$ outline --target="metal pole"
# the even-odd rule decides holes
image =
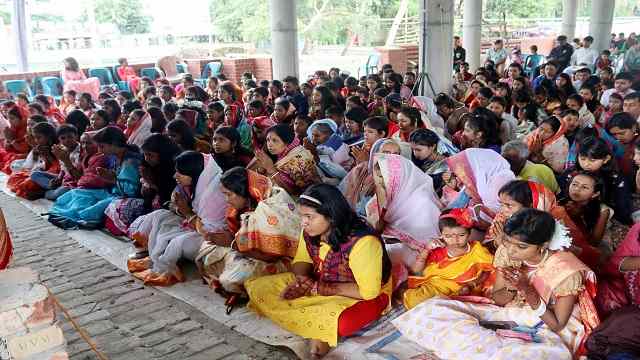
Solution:
[[[299,63],[297,37],[297,31],[296,0],[270,0],[271,26],[272,60],[273,79],[282,79],[287,76],[299,76]]]
[[[28,37],[27,28],[26,5],[26,0],[13,0],[12,15],[12,29],[14,44],[16,52],[16,60],[18,72],[28,72]]]
[[[453,60],[453,32],[454,0],[420,0],[420,21],[419,68],[420,74],[425,76],[425,81],[421,81],[420,94],[427,96],[434,96],[440,92],[448,93],[452,84]],[[431,82],[435,91],[431,91],[429,82]]]

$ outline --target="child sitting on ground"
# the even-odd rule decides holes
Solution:
[[[31,172],[31,180],[37,184],[46,191],[44,195],[46,199],[54,201],[65,192],[71,188],[67,187],[65,191],[61,186],[65,177],[78,173],[80,157],[80,146],[78,142],[78,132],[75,126],[67,124],[63,124],[57,131],[58,144],[52,145],[52,153],[59,162],[61,171],[58,173],[54,173],[39,170]]]
[[[400,292],[403,304],[408,310],[426,300],[438,295],[450,296],[481,295],[488,289],[490,276],[494,269],[492,265],[493,257],[489,251],[478,242],[469,242],[473,220],[462,209],[455,209],[440,217],[439,226],[441,234],[442,247],[424,251],[417,258],[411,270],[416,276],[409,276],[406,290]]]

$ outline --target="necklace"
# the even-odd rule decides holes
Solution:
[[[471,248],[469,243],[466,244],[466,249],[464,253],[456,256],[453,256],[447,248],[447,254],[449,258],[452,258],[461,256],[466,254],[470,252]]]
[[[523,261],[525,265],[529,266],[527,267],[535,268],[539,267],[541,263],[542,264],[545,261],[549,254],[549,250],[547,249],[546,248],[543,256],[541,260],[536,264],[532,264],[526,261]]]

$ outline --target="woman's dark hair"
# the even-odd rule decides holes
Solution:
[[[323,111],[333,106],[337,106],[339,104],[338,103],[335,97],[328,87],[325,85],[319,85],[314,88],[314,90],[319,92],[321,95],[322,100],[321,101],[321,107]]]
[[[403,80],[402,75],[401,75],[397,73],[392,73],[388,76],[388,80],[394,81],[394,85],[392,89],[390,89],[391,92],[399,94],[402,86],[403,84]]]
[[[137,109],[141,109],[143,108],[141,103],[137,100],[127,100],[122,106],[122,112],[126,114],[130,114],[132,112]]]
[[[254,93],[255,93],[265,98],[268,97],[269,93],[268,89],[267,87],[259,86],[255,88],[254,89]],[[267,82],[268,84],[268,81]]]
[[[152,107],[162,108],[163,103],[162,99],[158,96],[153,96],[149,98],[148,98],[146,102],[147,106]]]
[[[410,119],[413,126],[418,126],[418,125],[421,120],[421,114],[419,110],[417,108],[408,106],[402,106],[400,113],[406,116]]]
[[[97,132],[94,136],[95,142],[99,144],[106,144],[111,145],[122,148],[126,148],[130,147],[127,143],[127,138],[123,131],[119,128],[115,127],[105,127]],[[134,146],[136,149],[138,148]]]
[[[419,145],[426,146],[430,147],[437,146],[438,142],[439,142],[439,138],[437,134],[431,130],[422,128],[420,128],[415,130],[410,134],[409,141],[412,143]]]
[[[174,176],[175,170],[175,159],[181,150],[167,135],[155,133],[151,135],[146,139],[141,147],[142,151],[157,153],[160,159],[158,166],[153,167],[145,161],[141,164],[150,169],[155,183],[158,188],[157,194],[160,198],[160,204],[170,200],[171,194],[176,184]],[[144,196],[146,208],[150,208],[152,204],[153,198]]]
[[[48,145],[50,146],[57,143],[57,138],[56,129],[52,125],[47,122],[41,122],[43,123],[38,123],[34,126],[33,126],[31,130],[33,134],[37,134],[45,136],[48,140]]]
[[[249,191],[249,186],[248,173],[246,169],[242,167],[238,166],[230,169],[224,172],[220,179],[221,184],[227,189],[236,194],[250,201],[253,208],[257,205],[255,201],[251,195]]]
[[[220,85],[219,84],[219,88],[230,94],[232,101],[236,101],[237,100],[236,91],[235,87],[232,84],[228,83],[224,83]]]
[[[192,199],[195,195],[196,188],[199,177],[204,169],[204,155],[196,151],[189,151],[191,150],[183,152],[175,158],[175,167],[176,171],[183,175],[188,176],[192,178],[192,183],[191,187],[192,191]]]
[[[42,105],[38,103],[34,102],[33,103],[29,103],[27,106],[29,109],[31,113],[32,111],[30,110],[35,109],[35,111],[41,114],[44,114],[45,112],[45,111]]]
[[[374,116],[376,117],[371,117],[366,119],[364,122],[364,126],[370,127],[370,128],[374,129],[379,132],[383,132],[385,134],[385,138],[388,134],[388,121],[385,117],[381,116]]]
[[[244,148],[241,143],[241,137],[237,129],[233,127],[229,126],[220,126],[215,130],[214,135],[219,135],[224,137],[228,139],[232,144],[232,151],[235,156],[242,155],[250,155],[249,151]]]
[[[108,123],[115,123],[120,119],[122,111],[120,106],[118,102],[114,99],[108,99],[103,102],[103,109],[106,111],[107,108],[110,108],[109,114],[110,114],[107,119]]]
[[[596,224],[600,215],[602,199],[606,197],[605,190],[605,185],[602,177],[583,171],[578,171],[570,175],[568,183],[567,181],[566,197],[560,201],[560,205],[564,205],[571,199],[569,195],[569,187],[573,180],[578,176],[583,176],[591,178],[594,183],[594,193],[599,193],[598,197],[592,199],[585,205],[583,219],[584,217],[585,224]]]
[[[285,110],[289,110],[291,104],[289,100],[283,97],[278,97],[274,102],[274,106],[282,106]]]
[[[204,103],[204,102],[208,101],[210,97],[208,93],[205,90],[198,86],[190,86],[184,91],[192,92],[195,96],[194,100],[199,101]]]
[[[389,94],[389,93],[386,88],[381,87],[374,89],[373,95],[376,96],[383,98],[386,98]]]
[[[195,135],[192,128],[185,121],[180,119],[176,119],[168,123],[166,127],[167,131],[170,131],[179,134],[182,142],[178,145],[184,150],[195,150],[196,140]]]
[[[207,105],[207,109],[219,112],[224,112],[224,106],[221,102],[217,101],[216,102],[212,102]]]
[[[116,94],[122,97],[126,100],[131,100],[133,97],[132,93],[128,91],[120,91]]]
[[[365,108],[365,106],[360,97],[356,95],[352,95],[354,96],[349,96],[346,100],[347,102],[351,102],[355,104],[357,108]],[[362,89],[363,88],[359,88],[358,90]]]
[[[633,117],[630,113],[622,112],[621,113],[617,113],[612,116],[607,125],[607,129],[610,133],[610,129],[617,127],[621,129],[633,129],[637,124],[637,120],[633,118]]]
[[[72,111],[67,115],[65,119],[65,123],[73,125],[78,129],[79,136],[83,134],[88,126],[90,125],[90,121],[83,111],[77,109]]]
[[[516,92],[514,96],[514,102],[524,103],[528,103],[531,102],[531,97],[529,93],[524,89],[521,89]]]
[[[499,195],[506,195],[526,208],[532,207],[533,203],[533,194],[528,181],[522,180],[514,180],[505,184],[499,191]]]
[[[79,71],[79,65],[76,59],[72,57],[68,57],[63,60],[65,64],[65,68],[66,70],[75,71]]]
[[[81,93],[79,97],[82,99],[83,99],[88,102],[92,109],[96,107],[93,99],[91,94],[84,92],[86,93]]]
[[[78,131],[76,127],[70,124],[62,124],[57,128],[56,133],[56,137],[58,138],[63,135],[70,134],[74,134],[78,137]]]
[[[344,113],[345,118],[355,122],[361,125],[362,127],[362,125],[367,118],[368,114],[366,110],[365,110],[361,107],[356,107],[349,110]]]
[[[570,96],[574,94],[576,94],[576,90],[574,86],[573,85],[571,77],[568,74],[562,73],[557,76],[564,79],[565,79],[566,83],[560,88],[558,88],[558,89],[560,93],[564,98],[568,98]],[[551,95],[551,92],[548,93]]]
[[[608,156],[611,157],[611,152],[606,142],[600,138],[592,137],[588,137],[582,141],[580,145],[579,156],[583,156],[587,157],[591,159],[604,159]]]
[[[163,113],[168,113],[173,114],[175,115],[179,109],[178,105],[172,102],[168,102],[164,104],[162,108]]]
[[[95,111],[94,115],[104,119],[107,125],[111,123],[111,118],[108,113],[104,110],[102,109],[98,109],[100,110]]]
[[[552,116],[545,118],[540,124],[540,125],[545,124],[549,124],[554,132],[554,134],[557,133],[561,126],[561,121],[554,116]]]
[[[166,126],[167,122],[163,112],[160,108],[156,107],[150,107],[147,111],[150,116],[152,120],[152,124],[151,131],[153,133],[162,133]]]
[[[391,93],[385,97],[384,100],[386,104],[387,104],[389,108],[398,108],[398,109],[402,107],[402,99],[399,94],[395,93]]]
[[[504,226],[504,230],[505,234],[511,237],[517,237],[519,240],[528,244],[540,246],[550,241],[554,233],[556,224],[554,219],[549,213],[535,209],[527,208],[518,211],[507,220]]]
[[[474,111],[473,116],[469,116],[465,124],[469,126],[473,131],[483,133],[483,141],[481,146],[486,147],[492,145],[501,145],[501,141],[499,135],[498,124],[495,119],[497,116],[488,110],[481,108],[477,109],[478,110],[482,109],[487,111]]]
[[[288,125],[284,124],[279,124],[273,126],[269,128],[265,134],[265,136],[272,132],[274,132],[282,141],[288,145],[292,143],[295,139],[295,133],[292,128]]]

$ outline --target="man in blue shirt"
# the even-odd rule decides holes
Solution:
[[[533,80],[532,85],[534,91],[539,87],[545,79],[550,80],[555,86],[555,80],[557,76],[558,72],[558,64],[554,61],[550,61],[543,65],[542,74],[538,76]]]
[[[292,76],[286,76],[283,81],[283,88],[285,93],[283,97],[295,106],[298,115],[308,115],[309,106],[306,98],[301,92],[299,86],[299,82],[297,78]]]
[[[567,37],[563,35],[557,36],[557,41],[558,45],[552,49],[548,57],[548,60],[555,60],[558,65],[558,71],[561,72],[569,65],[574,51],[574,49],[567,41]]]

